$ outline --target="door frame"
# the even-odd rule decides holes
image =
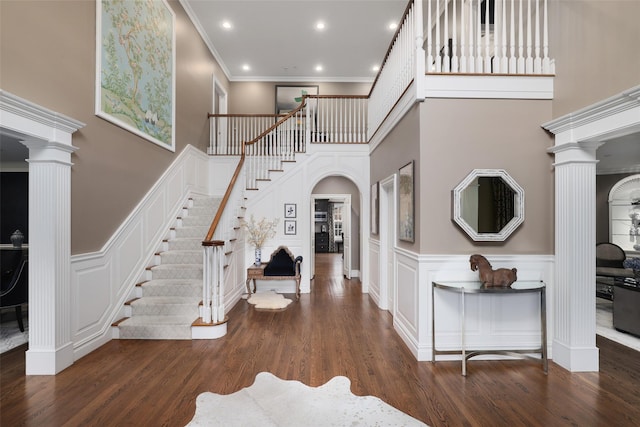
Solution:
[[[379,258],[379,275],[380,288],[379,307],[390,312],[395,317],[395,311],[396,277],[394,269],[395,263],[395,252],[397,207],[396,198],[397,191],[396,184],[396,175],[393,174],[380,182],[380,203],[379,221],[380,225],[379,230],[380,247]]]
[[[352,229],[350,216],[351,212],[351,194],[317,194],[311,194],[310,203],[310,233],[311,251],[310,276],[312,280],[315,275],[315,203],[317,199],[325,199],[342,200],[345,206],[345,212],[349,214],[349,219],[347,223],[348,229],[348,237],[344,237],[351,242],[352,236]],[[347,245],[345,245],[343,240],[343,252],[344,256],[343,261],[343,274],[346,269],[349,273],[346,275],[347,279],[351,279],[351,253],[347,253]],[[349,252],[351,249],[349,244],[349,246]]]

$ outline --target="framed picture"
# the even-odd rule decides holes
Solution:
[[[284,223],[285,231],[285,235],[296,235],[297,233],[296,221],[294,220],[285,220]]]
[[[415,242],[414,229],[414,216],[415,212],[414,207],[414,161],[411,162],[399,169],[398,211],[398,226],[399,224],[398,235],[400,240],[411,242]]]
[[[377,182],[371,185],[371,234],[377,235],[379,227],[379,183]]]
[[[275,110],[275,114],[285,114],[298,107],[302,101],[304,95],[318,95],[319,91],[319,86],[315,85],[307,86],[308,85],[298,86],[276,85]],[[315,114],[317,107],[317,100],[308,100],[307,107]]]
[[[285,204],[284,206],[285,208],[284,217],[287,218],[296,218],[297,214],[296,204]]]
[[[176,54],[175,27],[175,14],[166,1],[128,1],[96,0],[96,83],[95,112],[97,116],[171,151],[175,152],[175,58]]]

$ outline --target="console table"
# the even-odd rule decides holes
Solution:
[[[461,355],[462,361],[462,375],[466,377],[466,363],[469,358],[485,354],[497,354],[537,360],[541,360],[545,374],[548,370],[546,322],[546,285],[540,281],[516,281],[509,287],[487,287],[479,282],[452,281],[440,282],[432,282],[432,362],[435,363],[437,355],[452,354]],[[539,348],[529,349],[479,350],[467,349],[465,341],[465,294],[480,294],[511,295],[520,293],[536,293],[540,295],[541,344]],[[461,350],[437,350],[435,344],[435,289],[440,289],[451,292],[456,292],[460,294],[461,302],[460,318],[461,322]],[[540,353],[540,358],[529,356],[530,353]]]

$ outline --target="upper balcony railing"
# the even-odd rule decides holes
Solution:
[[[427,73],[515,74],[542,75],[555,74],[554,62],[549,56],[548,29],[548,9],[547,0],[426,0],[425,8],[427,35],[425,42]]]

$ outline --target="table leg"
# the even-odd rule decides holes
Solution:
[[[250,285],[250,281],[252,280],[251,278],[247,278],[245,283],[247,291],[248,294],[251,295]]]
[[[466,377],[466,361],[465,338],[465,293],[461,291],[461,336],[462,358],[462,375]]]
[[[541,291],[541,321],[542,355],[543,367],[545,374],[548,372],[548,367],[547,344],[547,336],[546,313],[546,288],[542,286]]]
[[[432,313],[431,311],[432,319],[432,363],[435,363],[436,350],[435,343],[435,304],[434,300],[435,296],[435,287],[432,283],[432,294],[431,303]]]

